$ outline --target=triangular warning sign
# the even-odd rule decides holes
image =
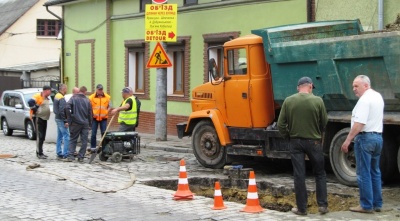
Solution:
[[[152,54],[149,59],[147,64],[147,68],[162,68],[171,67],[172,65],[171,61],[169,59],[167,54],[160,43],[161,42],[157,42],[157,44]]]

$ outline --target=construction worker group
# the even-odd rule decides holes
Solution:
[[[98,84],[94,93],[90,94],[85,86],[78,87],[74,87],[70,96],[66,95],[67,91],[67,85],[60,83],[57,94],[54,97],[53,110],[57,127],[56,158],[68,162],[73,162],[77,156],[78,162],[84,162],[84,158],[87,150],[89,132],[91,129],[90,146],[91,149],[95,149],[97,142],[97,131],[99,127],[102,136],[106,131],[107,124],[113,123],[108,121],[108,116],[118,114],[119,131],[134,131],[138,125],[138,120],[140,108],[140,101],[133,95],[134,93],[131,87],[124,87],[121,92],[123,100],[120,106],[113,108],[110,94],[105,92],[102,84]],[[40,159],[47,159],[48,156],[43,152],[43,144],[46,136],[47,124],[51,114],[50,107],[50,96],[54,90],[50,86],[44,85],[41,92],[35,94],[28,102],[30,109],[31,119],[35,125],[37,142],[36,143],[36,156]],[[79,137],[81,140],[81,149],[76,153],[76,146]]]

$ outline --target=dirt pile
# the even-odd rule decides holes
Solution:
[[[387,30],[392,31],[400,31],[400,14],[398,14],[396,20],[392,23],[388,24],[385,26]]]

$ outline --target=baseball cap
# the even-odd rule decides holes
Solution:
[[[132,91],[127,87],[126,87],[122,89],[121,93],[129,93]]]
[[[101,84],[99,84],[95,87],[98,89],[103,89],[103,85]]]
[[[44,85],[42,89],[45,90],[51,90],[51,87],[47,85]]]
[[[302,85],[303,84],[307,84],[305,83],[311,84],[313,85],[313,89],[315,89],[315,87],[311,79],[312,78],[307,77],[304,77],[300,78],[298,82],[298,86]]]

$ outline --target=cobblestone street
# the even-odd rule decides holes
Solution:
[[[174,201],[171,196],[175,191],[162,189],[145,185],[144,181],[155,180],[178,180],[179,163],[178,159],[185,158],[187,165],[188,177],[223,177],[221,170],[206,169],[199,165],[190,151],[177,151],[176,142],[165,143],[158,148],[151,146],[144,135],[142,151],[132,162],[125,160],[118,164],[108,162],[101,162],[97,159],[91,164],[74,162],[69,163],[55,160],[55,144],[45,143],[44,149],[49,158],[45,160],[38,160],[35,156],[35,142],[28,140],[17,133],[13,136],[7,137],[0,135],[0,154],[16,154],[16,158],[0,159],[0,220],[107,220],[200,220],[365,220],[399,220],[399,207],[392,207],[386,212],[370,214],[359,214],[346,211],[332,212],[322,216],[318,214],[310,214],[305,217],[295,215],[289,212],[280,212],[272,210],[267,210],[259,214],[251,214],[239,212],[244,206],[243,204],[224,201],[228,209],[220,211],[211,210],[213,199],[196,195],[193,201]],[[292,178],[287,174],[270,176],[268,180],[279,185],[292,185]],[[356,188],[347,188],[334,182],[329,184],[329,192],[340,191],[357,192]],[[30,170],[25,169],[34,163],[38,163],[41,167]],[[256,180],[265,180],[265,176],[259,175]],[[165,151],[169,143],[173,152]],[[315,185],[308,180],[310,189]]]

